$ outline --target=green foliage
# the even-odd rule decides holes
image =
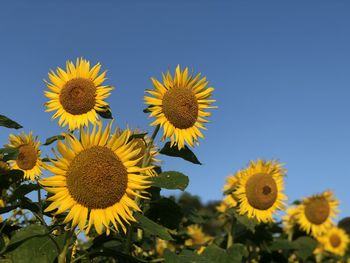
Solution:
[[[0,115],[0,126],[1,126],[8,128],[12,128],[17,129],[24,128],[21,125],[7,117],[3,115]]]
[[[154,222],[141,214],[137,213],[135,213],[135,218],[138,222],[139,226],[147,232],[164,240],[171,240],[173,239],[169,233],[168,229],[165,228]]]
[[[167,171],[159,174],[158,176],[152,177],[152,185],[158,187],[168,189],[179,189],[183,191],[185,190],[188,185],[189,181],[189,178],[185,175],[179,172],[173,171]]]
[[[108,106],[106,107],[105,107],[103,111],[97,111],[98,115],[105,119],[113,119],[112,113],[109,106]]]
[[[63,135],[56,135],[51,137],[50,137],[46,139],[45,143],[43,145],[47,146],[48,145],[49,145],[58,140],[64,140],[65,138],[65,136]]]
[[[179,150],[176,145],[171,147],[171,143],[169,142],[167,142],[160,151],[160,153],[169,156],[174,157],[178,157],[195,164],[201,164],[200,162],[194,153],[185,145],[185,148]]]
[[[2,157],[1,159],[6,162],[7,161],[12,160],[16,160],[18,155],[19,151],[17,148],[13,148],[7,147],[9,148],[0,148],[0,154]]]

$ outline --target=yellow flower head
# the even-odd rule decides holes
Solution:
[[[128,129],[119,136],[116,132],[111,135],[111,122],[103,131],[102,123],[98,122],[92,130],[80,128],[80,140],[73,135],[67,136],[65,141],[57,142],[57,149],[61,156],[56,155],[57,161],[51,160],[52,164],[46,167],[54,176],[40,180],[46,191],[55,194],[47,199],[52,202],[45,211],[54,211],[56,215],[69,210],[64,222],[72,221],[72,227],[78,225],[81,230],[86,229],[87,234],[93,224],[98,234],[102,233],[104,227],[109,235],[111,222],[117,232],[120,226],[126,232],[125,224],[135,220],[132,210],[141,211],[135,201],[135,197],[143,198],[144,189],[149,188],[149,182],[145,172],[152,167],[141,168],[137,165],[142,157],[137,157],[141,150],[137,146],[137,142],[129,141],[132,132]],[[86,228],[87,219],[88,223]]]
[[[29,134],[23,133],[16,136],[10,133],[9,140],[9,144],[5,145],[7,147],[18,148],[19,152],[16,160],[9,161],[11,168],[21,170],[24,172],[24,179],[30,179],[33,181],[42,174],[42,168],[43,164],[40,158],[41,151],[39,149],[40,143],[36,137],[35,139],[31,131]]]
[[[286,234],[290,236],[293,234],[294,227],[296,226],[297,222],[298,206],[292,206],[287,208],[286,213],[287,214],[282,217],[283,227],[283,229]]]
[[[0,199],[0,208],[4,208],[5,207],[5,203],[3,199]],[[1,215],[0,217],[0,223],[4,222],[3,221],[3,219]]]
[[[3,172],[4,173],[10,170],[10,169],[9,165],[5,162],[4,161],[0,161],[0,176]]]
[[[150,117],[154,117],[157,119],[150,125],[154,126],[159,125],[164,128],[163,139],[170,138],[172,146],[176,144],[179,150],[185,147],[185,142],[192,147],[194,146],[194,141],[198,143],[198,137],[204,138],[202,132],[198,129],[206,129],[202,124],[208,122],[205,118],[212,114],[204,110],[215,107],[210,105],[216,100],[210,100],[214,88],[207,87],[208,83],[205,77],[200,79],[200,74],[194,77],[191,73],[190,75],[187,67],[182,71],[178,65],[173,79],[169,71],[165,76],[163,73],[163,84],[157,80],[152,78],[152,80],[155,90],[145,90],[153,97],[145,96],[144,99],[145,103],[149,105]]]
[[[237,187],[238,183],[239,177],[240,172],[235,173],[237,174],[231,175],[226,177],[226,184],[224,186],[223,190],[224,192],[234,188]]]
[[[233,196],[234,195],[227,195],[216,208],[218,212],[222,213],[226,213],[227,210],[231,208],[236,206],[237,205],[237,201],[236,200]]]
[[[59,118],[58,124],[63,127],[68,126],[70,130],[73,130],[89,123],[95,123],[98,118],[97,112],[106,111],[108,104],[104,101],[110,94],[112,87],[102,85],[105,80],[106,71],[105,71],[99,75],[101,64],[99,63],[94,66],[90,69],[90,62],[82,58],[76,60],[76,65],[71,61],[66,61],[66,70],[59,68],[57,69],[56,74],[52,69],[48,75],[51,82],[46,82],[47,86],[50,91],[45,91],[45,95],[50,99],[46,104],[46,111],[55,111],[52,119]]]
[[[144,157],[145,155],[147,159],[146,162],[146,166],[148,162],[150,164],[149,165],[153,166],[160,163],[160,160],[156,159],[158,153],[159,155],[158,150],[153,142],[152,143],[149,150],[149,154],[150,155],[146,154],[147,150],[147,146],[151,143],[151,138],[147,135],[146,135],[142,138],[134,138],[132,142],[136,142],[136,148],[140,149],[140,153],[135,158],[140,159],[139,164],[138,162],[137,166],[142,167],[144,161]],[[151,169],[146,171],[147,175],[156,176],[157,174],[154,169]],[[134,130],[133,135],[141,134],[143,133],[138,130]]]
[[[325,233],[333,224],[333,219],[339,211],[337,210],[338,205],[338,201],[333,197],[333,193],[329,191],[326,191],[321,194],[314,195],[310,197],[305,198],[302,203],[299,207],[298,212],[296,216],[301,229],[311,235],[317,237]]]
[[[277,161],[267,161],[259,160],[255,162],[251,161],[248,167],[240,172],[237,189],[234,193],[239,201],[239,206],[238,210],[241,215],[246,214],[250,218],[254,218],[261,222],[269,222],[273,221],[273,214],[278,210],[284,209],[284,202],[282,202],[288,198],[284,195],[284,178],[285,170]]]
[[[349,243],[349,237],[343,229],[334,226],[329,229],[324,235],[317,237],[317,239],[320,245],[321,249],[321,250],[325,250],[331,253],[335,254],[339,256],[344,256],[347,250]]]
[[[206,244],[212,240],[212,237],[209,236],[204,233],[201,226],[197,224],[195,224],[187,227],[187,233],[189,236],[191,238],[185,241],[185,246],[201,245],[205,245]]]

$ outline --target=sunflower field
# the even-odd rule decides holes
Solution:
[[[326,188],[296,200],[289,200],[284,191],[287,171],[278,160],[247,160],[240,170],[228,176],[222,190],[223,200],[203,204],[198,197],[185,192],[191,177],[180,172],[162,170],[161,155],[179,158],[194,165],[200,165],[200,159],[192,151],[195,146],[206,142],[203,133],[206,129],[205,125],[217,110],[214,91],[206,77],[179,66],[172,72],[163,72],[159,78],[151,78],[153,88],[145,90],[145,116],[151,120],[147,128],[135,130],[118,128],[118,121],[113,119],[112,110],[106,100],[113,92],[113,86],[107,84],[107,76],[100,63],[92,66],[87,59],[79,58],[74,62],[68,60],[65,67],[50,71],[43,90],[47,100],[43,110],[61,127],[62,132],[40,141],[35,132],[10,134],[0,150],[1,221],[0,228],[0,262],[28,262],[32,263],[51,262],[165,262],[169,263],[302,262],[350,262],[349,238],[350,230],[350,218],[338,219],[339,203],[334,193]],[[9,113],[0,116],[0,124],[2,130],[23,128],[18,122],[7,117]],[[162,189],[185,191],[180,196],[162,196]]]

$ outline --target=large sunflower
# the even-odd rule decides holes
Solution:
[[[106,71],[98,75],[102,65],[99,63],[94,66],[90,69],[90,62],[82,58],[76,60],[76,65],[71,61],[67,61],[65,71],[59,67],[55,73],[52,69],[48,75],[51,82],[46,82],[47,86],[50,91],[45,91],[45,95],[50,99],[46,104],[46,111],[56,111],[52,118],[54,119],[59,117],[58,123],[63,127],[68,126],[71,131],[83,125],[88,125],[88,122],[95,123],[98,118],[97,112],[106,111],[108,104],[103,100],[110,95],[112,88],[113,87],[101,85],[105,80]]]
[[[240,172],[238,185],[235,194],[239,201],[239,206],[238,210],[240,214],[246,214],[250,218],[255,218],[260,222],[269,222],[273,221],[273,214],[278,210],[284,209],[284,202],[282,202],[288,198],[283,194],[284,186],[284,175],[286,171],[278,162],[258,160],[257,162],[251,161],[249,167],[241,171]]]
[[[333,193],[329,191],[326,191],[321,194],[314,195],[310,197],[305,198],[300,206],[299,205],[298,213],[296,216],[301,229],[305,231],[315,237],[319,236],[323,234],[331,227],[333,223],[333,219],[338,212],[338,201],[333,197]]]
[[[41,152],[39,148],[40,147],[40,143],[37,138],[33,136],[32,131],[29,134],[23,133],[16,136],[10,133],[9,140],[9,144],[5,145],[7,147],[18,148],[19,152],[16,160],[9,161],[12,169],[16,169],[24,171],[24,178],[27,179],[35,180],[35,178],[42,174],[41,170],[43,166],[42,162],[40,158]]]
[[[177,145],[178,149],[184,148],[185,142],[192,147],[194,146],[194,141],[198,143],[198,137],[204,138],[202,132],[198,129],[206,129],[202,124],[208,122],[204,117],[208,117],[212,114],[204,110],[215,107],[210,105],[216,100],[210,100],[214,88],[207,87],[208,83],[205,78],[200,78],[200,74],[194,77],[191,73],[190,75],[187,67],[182,72],[179,65],[176,67],[174,79],[168,71],[166,75],[163,74],[163,84],[157,80],[152,78],[152,80],[155,90],[145,90],[153,97],[145,96],[144,99],[145,103],[149,105],[150,117],[154,117],[157,119],[151,125],[160,125],[164,128],[163,139],[170,138],[172,146]]]
[[[148,176],[143,174],[152,167],[140,168],[137,164],[142,157],[136,158],[141,150],[137,147],[137,143],[129,140],[132,132],[126,129],[120,136],[116,131],[110,136],[112,122],[102,131],[102,123],[93,126],[93,130],[80,128],[80,141],[74,135],[66,136],[66,142],[57,142],[57,148],[62,157],[56,156],[57,161],[52,160],[52,165],[48,165],[47,169],[55,175],[40,181],[47,191],[55,195],[47,199],[52,202],[45,211],[52,211],[57,209],[56,214],[69,210],[65,222],[72,221],[72,227],[78,225],[81,230],[85,229],[87,234],[93,224],[98,234],[102,234],[104,227],[109,235],[111,222],[118,232],[119,227],[126,231],[125,224],[135,220],[132,210],[141,211],[135,201],[136,196],[143,198],[142,194],[149,185]],[[86,229],[87,219],[89,224]]]
[[[349,243],[350,242],[349,237],[343,229],[334,226],[329,229],[325,234],[317,238],[317,239],[321,246],[321,251],[324,250],[340,256],[342,256],[346,253]]]

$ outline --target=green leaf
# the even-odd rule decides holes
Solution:
[[[177,229],[179,224],[181,221],[183,214],[180,207],[173,201],[171,199],[167,198],[161,198],[160,200],[154,201],[150,203],[150,208],[147,210],[146,215],[148,218],[170,229]]]
[[[40,208],[37,203],[32,201],[29,198],[23,197],[19,200],[21,200],[20,205],[21,208],[23,209],[27,209],[35,213],[39,213],[40,212]]]
[[[20,181],[21,181],[24,175],[23,171],[19,170],[10,170],[8,171],[7,171],[2,174],[1,175],[0,185],[0,189],[6,189],[11,185]]]
[[[135,213],[135,218],[143,229],[150,234],[160,237],[161,239],[169,241],[169,240],[173,240],[173,239],[170,235],[167,229],[154,222],[146,217],[139,213]]]
[[[179,256],[177,255],[173,252],[167,249],[164,252],[164,258],[166,263],[182,263],[182,262]]]
[[[339,227],[345,230],[348,235],[350,236],[350,217],[346,217],[342,219],[338,222],[338,227]]]
[[[288,240],[282,239],[276,239],[269,247],[269,248],[271,251],[286,250],[290,250],[298,248],[298,245]]]
[[[163,172],[157,176],[153,177],[152,178],[152,185],[158,187],[168,189],[179,189],[183,191],[185,190],[188,185],[189,181],[189,178],[185,175],[179,172],[173,171],[165,171],[167,172]]]
[[[227,252],[231,261],[229,262],[235,263],[235,262],[239,263],[242,262],[242,258],[244,257],[248,257],[249,253],[245,245],[237,243],[233,244],[227,251]]]
[[[189,250],[184,249],[179,255],[180,261],[182,263],[211,263],[213,262],[207,259],[201,255],[198,255],[196,252]]]
[[[41,189],[39,188],[41,187],[37,184],[33,184],[29,183],[31,184],[25,184],[21,185],[16,189],[15,189],[11,198],[10,197],[10,201],[11,201],[22,198],[23,197],[27,194],[35,190]]]
[[[175,146],[171,147],[170,144],[170,142],[167,142],[161,150],[160,153],[165,155],[175,157],[179,157],[187,161],[191,162],[195,164],[201,164],[193,152],[185,145],[185,148],[183,148],[180,150]]]
[[[45,226],[37,225],[30,225],[29,227],[23,228],[15,233],[11,240],[5,255],[9,257],[13,262],[30,263],[34,262],[39,263],[53,262],[58,255],[60,248],[55,245],[54,239],[59,245],[61,238],[50,237],[46,230]]]
[[[0,115],[0,126],[6,127],[7,128],[11,128],[18,129],[22,128],[22,126],[16,122],[7,117],[3,115]]]
[[[240,215],[235,209],[234,211],[234,215],[236,218],[238,223],[239,223],[249,230],[253,233],[255,232],[255,227],[260,223],[256,220],[251,218],[249,218],[245,215]]]
[[[129,142],[135,139],[144,139],[144,137],[149,133],[145,132],[147,133],[133,134],[129,137],[128,142]]]
[[[6,148],[0,148],[0,155],[2,155],[2,160],[6,162],[7,161],[12,160],[16,160],[19,152],[18,148],[13,148],[10,147]]]
[[[317,245],[317,241],[309,237],[304,236],[300,237],[292,243],[296,246],[296,255],[302,259],[304,261],[313,254],[313,252]]]
[[[149,106],[142,111],[145,113],[149,113],[152,111],[150,109],[154,106]]]
[[[107,119],[113,119],[112,113],[109,106],[105,107],[103,111],[97,111],[97,112],[102,118]]]
[[[42,144],[46,146],[49,145],[58,140],[64,140],[65,138],[65,136],[63,135],[57,135],[55,136],[54,136],[47,138],[44,144]]]
[[[222,263],[228,263],[232,262],[228,256],[225,250],[213,244],[214,245],[209,245],[204,251],[202,255],[206,258],[211,262]]]

